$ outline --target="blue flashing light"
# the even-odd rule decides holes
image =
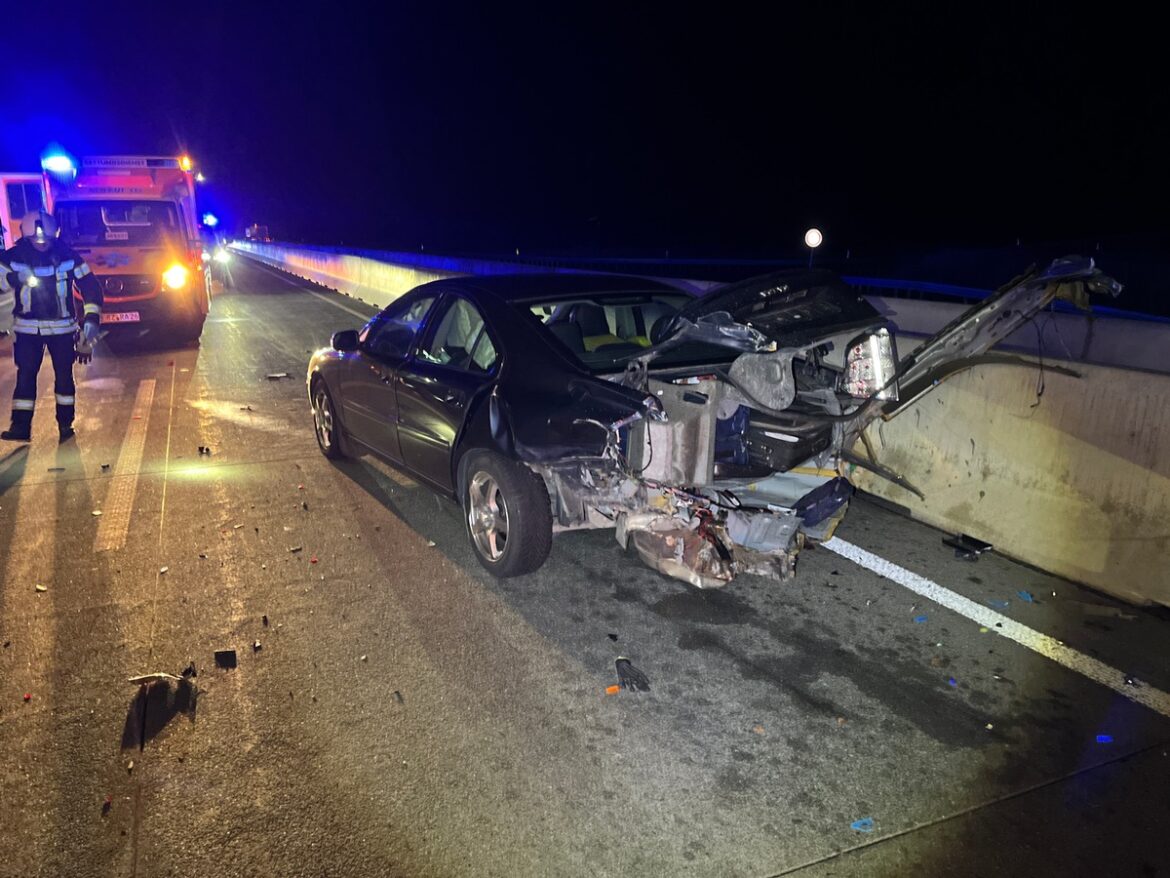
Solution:
[[[44,170],[56,174],[69,174],[74,173],[76,169],[73,160],[68,156],[60,153],[47,155],[42,160],[41,165]]]
[[[212,228],[216,227],[219,222],[218,218],[212,213],[205,213],[202,218],[202,223],[206,226]]]

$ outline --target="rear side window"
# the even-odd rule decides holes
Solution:
[[[444,311],[431,338],[420,352],[421,358],[432,363],[449,366],[465,371],[487,373],[494,367],[498,357],[497,351],[488,334],[482,314],[468,301],[461,298],[454,298]]]

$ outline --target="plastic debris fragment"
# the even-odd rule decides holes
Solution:
[[[169,567],[168,566],[164,566],[160,568],[159,573],[161,574],[165,574],[169,571]]]
[[[31,693],[25,693],[23,696],[23,701],[26,703],[30,702],[32,697]]]
[[[925,623],[928,619],[928,615],[919,615],[914,617],[913,621],[918,624]]]
[[[943,544],[954,549],[956,558],[971,561],[978,560],[979,555],[992,549],[992,545],[964,534],[960,533],[952,536],[942,538]]]
[[[271,373],[267,374],[266,378],[271,381],[274,381],[290,377],[289,373],[285,372],[281,372],[279,373]]]
[[[310,559],[310,563],[312,564],[316,564],[318,563],[318,559],[316,555],[312,555]]]
[[[47,587],[42,584],[37,583],[34,588],[36,592],[47,592]]]
[[[647,676],[633,665],[628,658],[619,657],[614,661],[620,686],[631,691],[647,691],[651,688]]]
[[[163,682],[167,683],[174,682],[179,682],[184,678],[165,672],[155,672],[127,678],[129,683],[135,685],[151,685],[155,683]]]
[[[222,649],[215,651],[214,656],[215,662],[218,667],[229,669],[237,667],[238,661],[235,649]]]
[[[256,652],[262,650],[262,645],[260,640],[255,640],[252,645],[253,651]]]
[[[874,831],[875,825],[873,818],[866,817],[855,821],[851,823],[851,827],[853,830],[865,833],[870,833]]]
[[[303,550],[303,546],[298,545],[289,548],[288,551],[291,553],[298,553]]]
[[[1006,600],[993,599],[986,602],[991,608],[1000,610],[1009,608],[1010,602]]]
[[[94,517],[99,517],[103,514],[101,510],[93,510],[90,514]]]
[[[1029,592],[1025,590],[1020,590],[1016,593],[1022,600],[1029,603],[1033,603],[1034,599],[1033,595]]]
[[[621,687],[617,685],[612,685],[607,687],[605,691],[607,695],[619,694]]]
[[[948,685],[952,687],[957,687],[957,681],[953,676],[948,679]]]
[[[1112,736],[1105,734],[1100,734],[1095,737],[1098,744],[1108,744],[1113,742]]]

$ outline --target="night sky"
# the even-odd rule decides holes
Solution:
[[[329,1],[295,13],[289,4],[217,3],[3,5],[0,27],[6,34],[0,121],[0,167],[32,170],[46,144],[55,140],[72,152],[191,152],[209,179],[203,199],[237,232],[248,222],[266,222],[279,239],[434,251],[633,252],[695,256],[778,256],[795,253],[809,224],[824,229],[827,247],[863,253],[883,249],[1006,245],[1013,242],[1161,234],[1166,228],[1169,95],[1161,37],[1150,21],[1124,20],[1104,4],[1094,17],[1070,12],[1068,5],[999,12],[980,5],[938,4],[913,14],[890,4],[778,4],[767,14],[728,4],[708,4],[704,15],[638,4],[388,4],[377,14]]]

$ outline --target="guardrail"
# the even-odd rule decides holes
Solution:
[[[926,494],[925,501],[862,470],[852,474],[858,487],[902,505],[912,517],[950,532],[965,532],[994,544],[999,552],[1133,602],[1170,604],[1170,416],[1170,320],[1047,312],[1000,345],[1036,355],[1023,368],[998,365],[980,366],[958,374],[890,420],[869,429],[878,461],[900,472]],[[233,248],[275,267],[381,307],[426,280],[459,275],[551,270],[548,266],[523,266],[508,262],[243,242]],[[902,336],[929,336],[963,310],[967,303],[916,300],[887,295],[892,285],[912,282],[853,277],[848,279],[893,322]],[[697,293],[711,283],[662,278]],[[982,298],[986,291],[958,288],[962,298]],[[1045,369],[1045,364],[1066,366],[1081,377]]]

